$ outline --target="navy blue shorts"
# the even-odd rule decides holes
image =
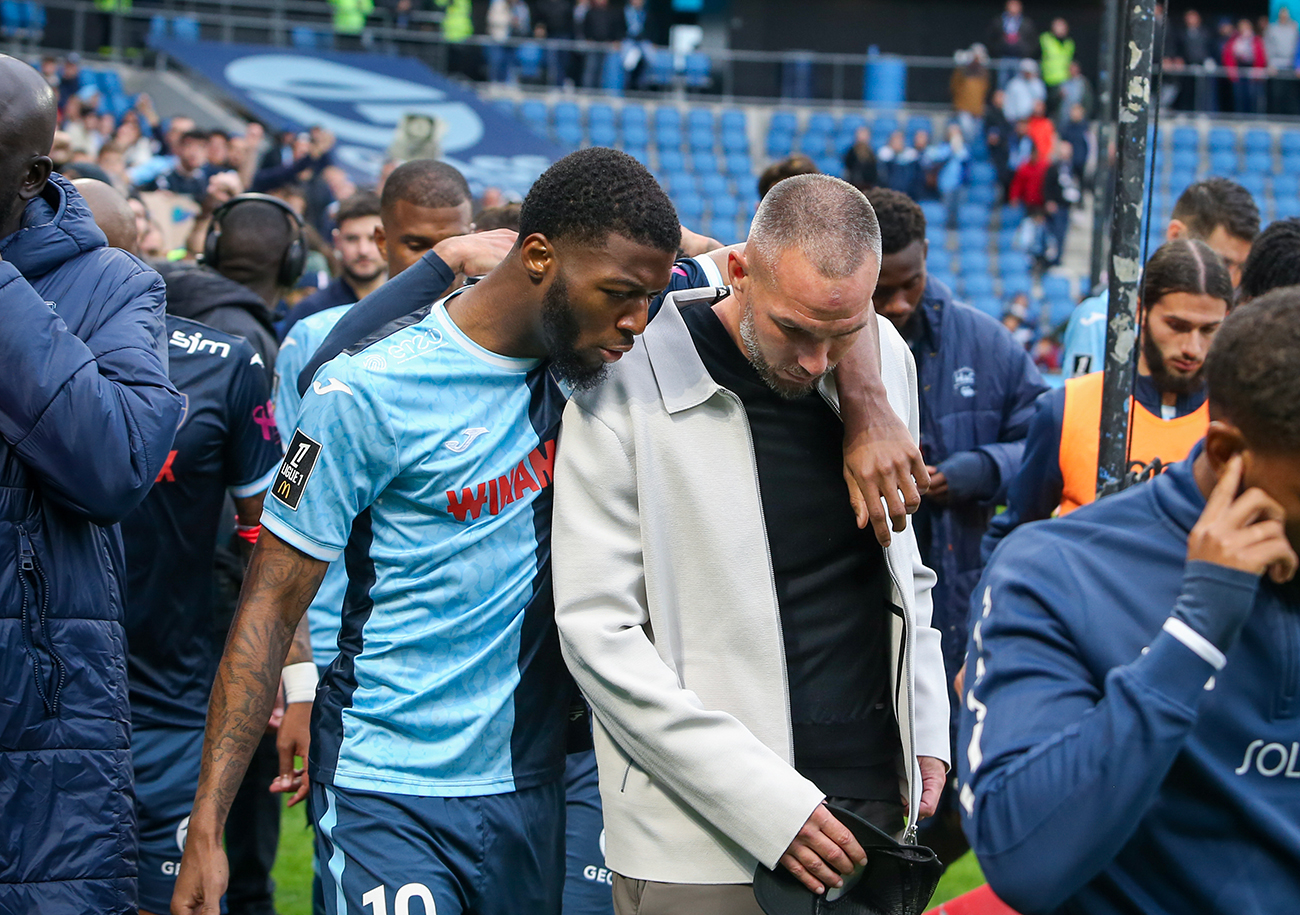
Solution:
[[[311,783],[310,796],[327,915],[435,915],[560,915],[564,872],[564,785],[560,781],[506,794],[474,797],[425,797],[366,792]]]
[[[180,862],[196,788],[204,730],[196,728],[150,727],[133,727],[132,747],[139,840],[139,906],[146,912],[162,915],[169,912],[176,875]]]
[[[613,875],[605,866],[603,821],[594,750],[589,750],[567,756],[565,776],[566,800],[566,874],[564,888],[563,915],[613,915],[612,885]]]

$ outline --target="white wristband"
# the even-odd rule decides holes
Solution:
[[[303,703],[309,703],[313,701],[318,680],[318,671],[314,662],[302,662],[293,664],[283,668],[281,677],[284,687],[286,704]]]

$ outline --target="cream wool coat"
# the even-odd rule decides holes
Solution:
[[[565,411],[556,465],[552,554],[557,621],[564,658],[595,712],[595,737],[609,867],[627,878],[680,883],[749,883],[759,862],[772,868],[824,795],[795,769],[783,640],[748,422],[739,398],[713,381],[700,359],[676,303],[713,291],[675,293],[602,386],[574,396]],[[922,793],[917,754],[949,761],[948,700],[938,631],[930,628],[932,572],[921,563],[910,524],[885,551],[891,583],[891,680],[901,740],[900,787],[917,811]],[[916,375],[910,351],[888,320],[879,319],[883,378],[891,405],[918,436]]]

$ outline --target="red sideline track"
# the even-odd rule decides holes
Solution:
[[[925,915],[1017,915],[1017,913],[998,898],[986,884],[980,887],[929,910]]]

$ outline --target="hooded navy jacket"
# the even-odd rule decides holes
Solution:
[[[915,358],[920,389],[920,444],[927,463],[938,467],[948,479],[951,504],[942,507],[927,499],[914,522],[923,559],[939,575],[934,591],[933,626],[941,631],[946,670],[950,683],[965,657],[967,612],[970,595],[982,569],[980,543],[996,505],[1019,470],[1027,433],[1038,396],[1048,389],[1026,351],[998,321],[956,300],[946,285],[930,277],[915,316],[917,334],[909,343]]]
[[[123,913],[135,911],[136,845],[123,622],[123,549],[115,524],[144,498],[164,463],[181,415],[181,399],[167,379],[163,313],[164,287],[159,275],[125,252],[109,247],[78,192],[57,174],[25,210],[20,230],[0,240],[0,555],[0,912]]]
[[[958,756],[965,831],[994,892],[1019,912],[1082,915],[1274,915],[1300,907],[1300,589],[1209,563],[1186,561],[1188,536],[1206,504],[1191,472],[1203,445],[1155,479],[1051,521],[1020,526],[998,547],[971,603],[972,633]],[[1237,641],[1221,652],[1179,619],[1169,623],[1175,607],[1251,607]]]

